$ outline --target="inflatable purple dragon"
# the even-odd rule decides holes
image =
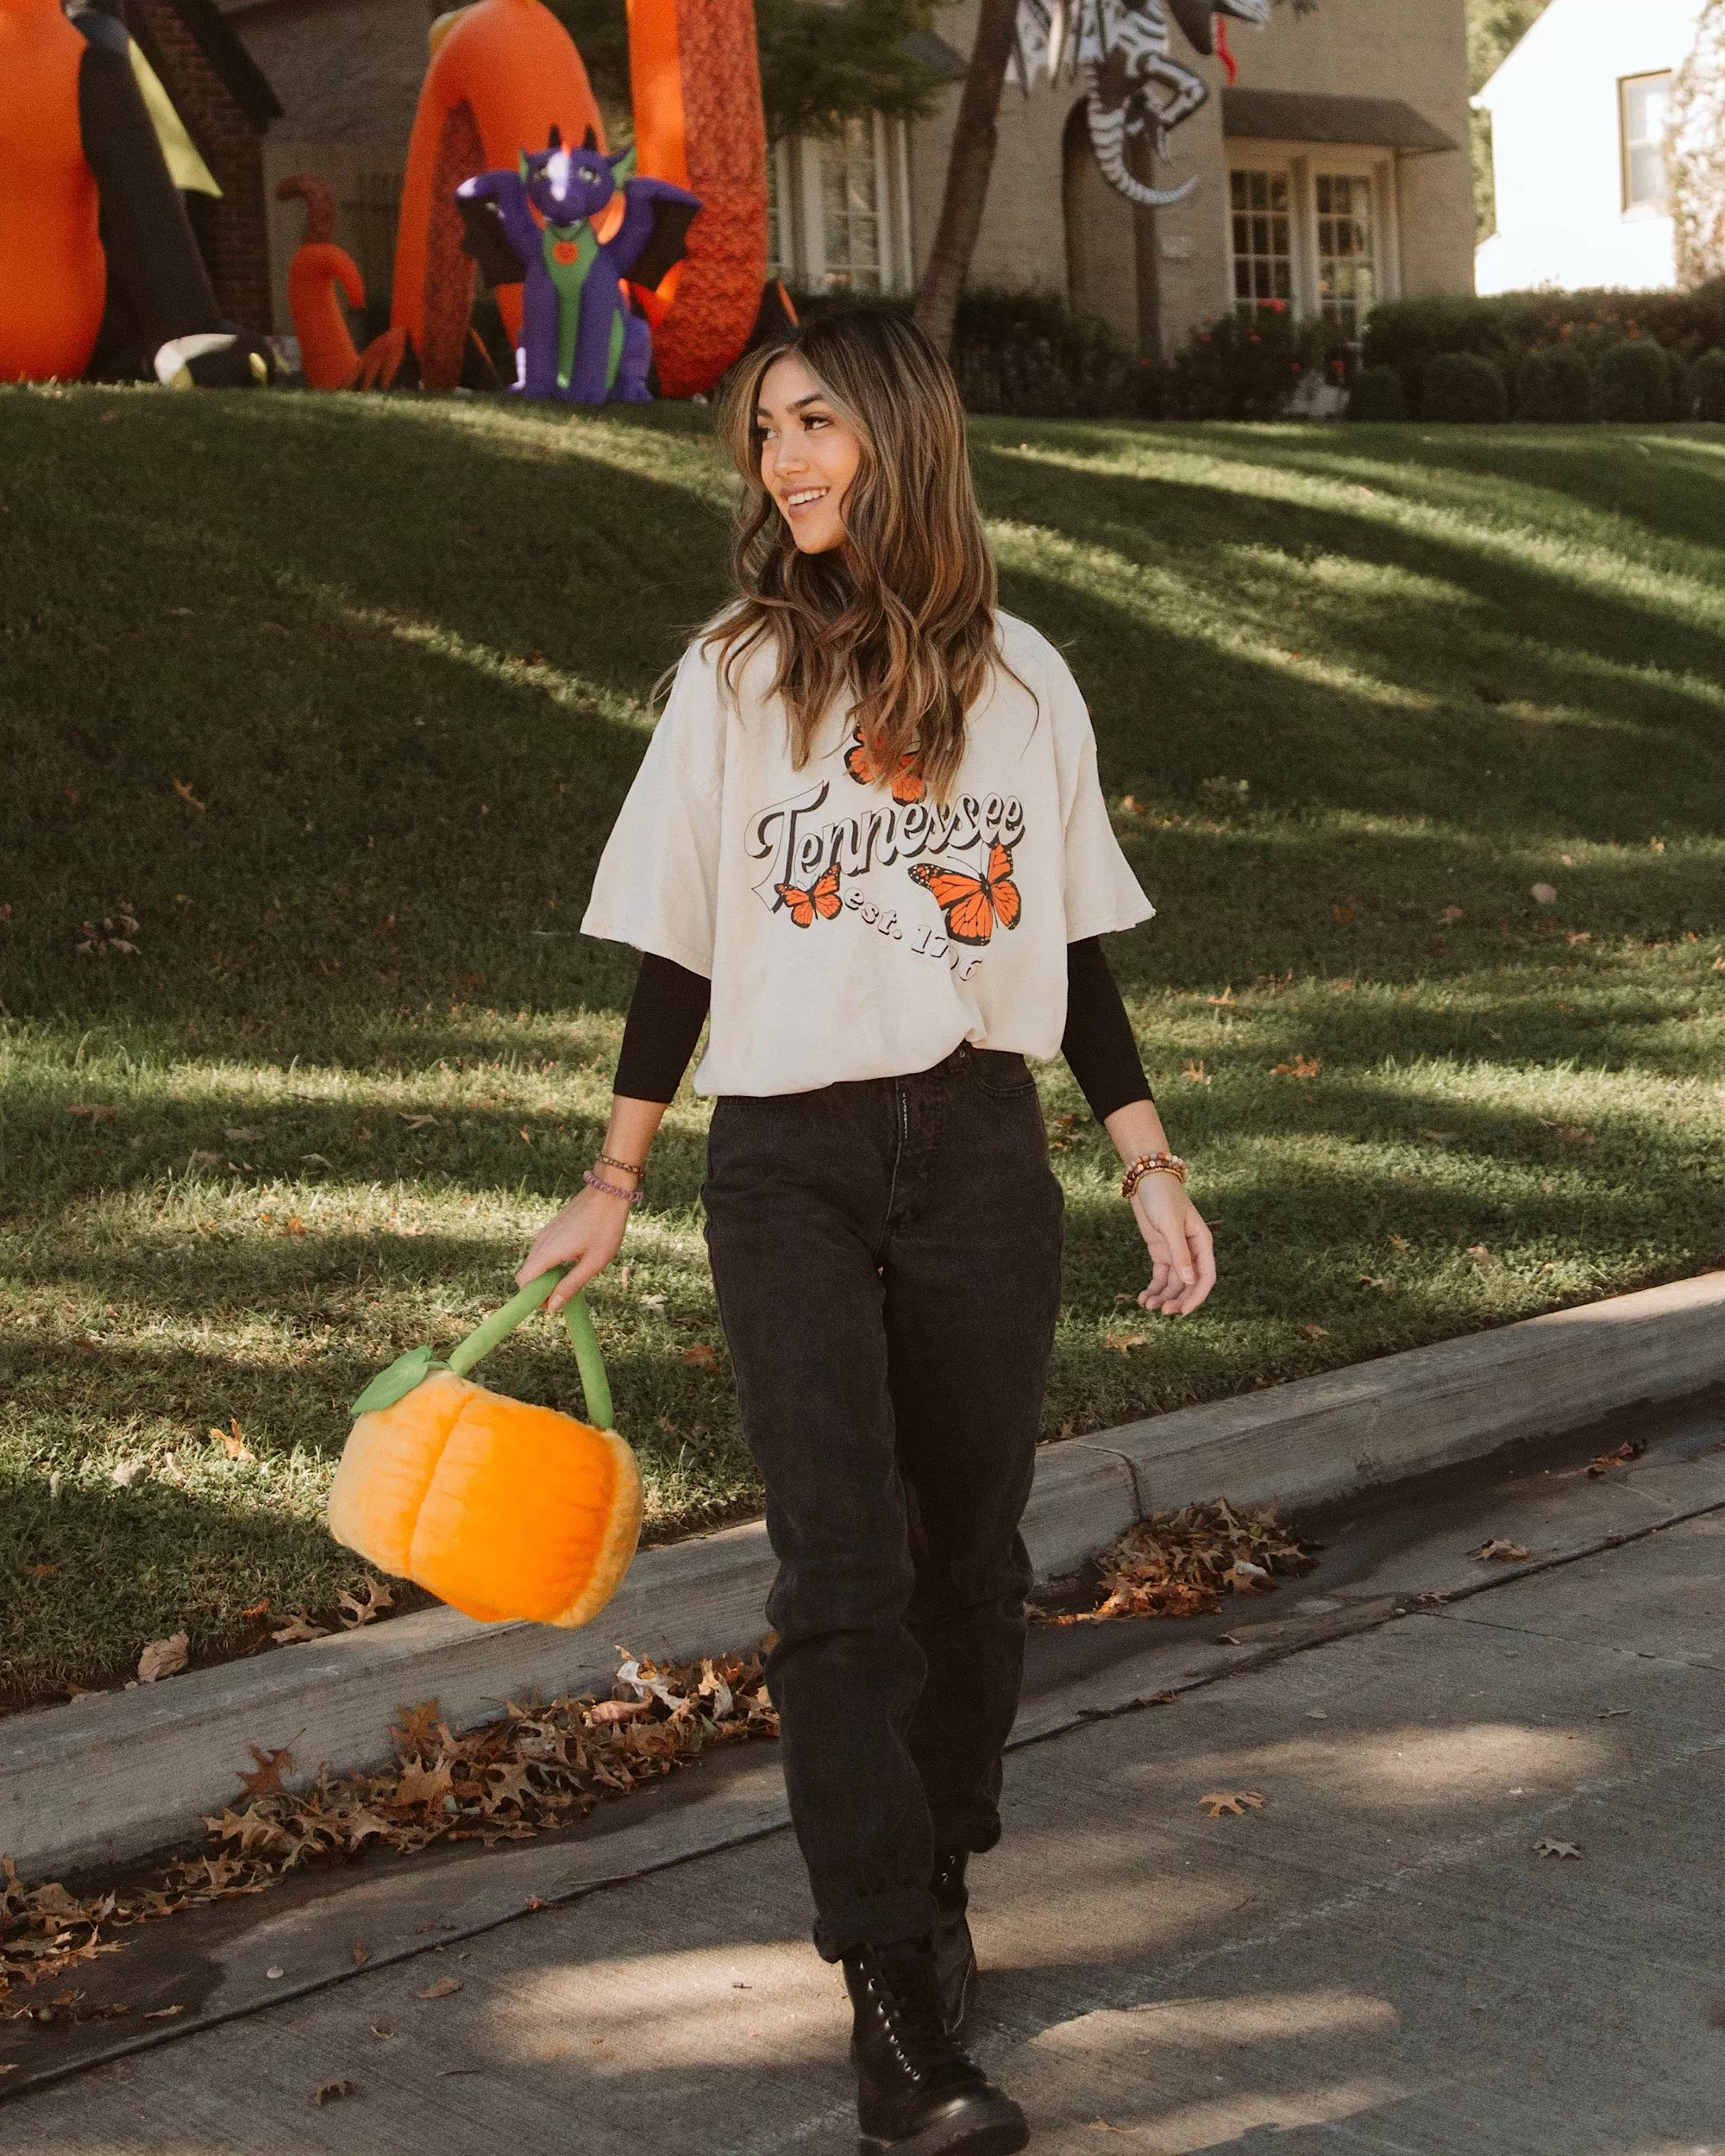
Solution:
[[[523,396],[588,404],[651,400],[649,324],[627,303],[623,279],[652,289],[686,253],[685,236],[702,203],[693,193],[666,181],[631,177],[634,151],[608,156],[598,149],[591,130],[580,148],[567,148],[555,126],[545,151],[522,154],[518,170],[490,170],[464,182],[455,193],[467,229],[466,245],[492,285],[524,280],[522,334],[514,389]],[[622,220],[609,239],[599,240],[593,223],[620,188],[625,202]]]

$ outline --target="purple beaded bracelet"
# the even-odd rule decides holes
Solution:
[[[644,1194],[643,1189],[626,1190],[619,1186],[604,1181],[591,1169],[583,1170],[583,1181],[589,1188],[623,1200],[632,1208],[643,1203]]]

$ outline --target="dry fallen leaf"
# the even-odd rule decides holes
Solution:
[[[1147,812],[1149,805],[1140,802],[1132,795],[1129,793],[1123,798],[1122,807],[1129,812],[1137,815],[1142,815]]]
[[[650,1698],[632,1700],[611,1699],[597,1702],[590,1711],[588,1719],[596,1725],[608,1727],[638,1720],[652,1713],[653,1703]]]
[[[162,2019],[176,2017],[185,2012],[185,2009],[183,2003],[175,2003],[161,2009],[148,2011],[141,2015],[141,2019]]]
[[[1315,1324],[1302,1324],[1297,1328],[1302,1336],[1309,1339],[1320,1339],[1330,1337],[1328,1329]]]
[[[375,1620],[379,1614],[393,1605],[393,1591],[383,1583],[367,1576],[361,1579],[356,1591],[342,1590],[340,1595],[341,1622],[347,1628],[353,1629]]]
[[[418,1131],[436,1127],[438,1119],[433,1115],[427,1113],[402,1113],[400,1119],[411,1130]]]
[[[1537,882],[1531,887],[1530,895],[1541,906],[1551,906],[1556,903],[1558,893],[1554,887],[1546,882]]]
[[[265,1749],[254,1744],[248,1746],[254,1763],[254,1771],[239,1775],[241,1795],[250,1799],[279,1793],[283,1791],[282,1774],[292,1771],[292,1755],[287,1748]]]
[[[135,1672],[140,1682],[150,1683],[183,1670],[188,1659],[189,1635],[183,1630],[166,1639],[145,1643]]]
[[[1534,1845],[1534,1852],[1543,1857],[1552,1857],[1562,1858],[1579,1858],[1582,1854],[1581,1846],[1546,1837]]]
[[[460,1992],[462,1989],[461,1981],[451,1976],[445,1976],[437,1979],[429,1987],[416,1993],[416,1996],[423,2000],[435,2000]]]
[[[1464,909],[1451,904],[1442,908],[1438,918],[1446,924],[1452,924],[1465,918]]]
[[[1294,1576],[1311,1570],[1316,1560],[1268,1507],[1243,1513],[1220,1500],[1145,1517],[1098,1561],[1101,1600],[1092,1610],[1040,1620],[1063,1626],[1138,1616],[1190,1617],[1215,1613],[1229,1594],[1270,1591],[1276,1576]]]
[[[400,1773],[395,1791],[396,1802],[411,1806],[440,1804],[453,1790],[453,1774],[450,1767],[439,1764],[429,1768],[417,1757],[406,1762]]]
[[[314,1624],[303,1614],[293,1616],[286,1625],[272,1632],[271,1638],[276,1644],[283,1645],[314,1640],[327,1636],[328,1628]]]
[[[1491,1266],[1497,1262],[1490,1248],[1481,1244],[1468,1247],[1465,1256],[1483,1269]]]
[[[1513,1541],[1495,1538],[1468,1551],[1469,1557],[1476,1560],[1517,1563],[1530,1560],[1535,1554],[1531,1549]]]
[[[1207,1073],[1204,1059],[1194,1059],[1189,1057],[1182,1060],[1182,1077],[1189,1081],[1206,1085],[1212,1083],[1212,1075]]]
[[[1146,1343],[1142,1336],[1124,1334],[1111,1332],[1104,1334],[1103,1344],[1106,1348],[1127,1355]]]
[[[271,1787],[287,1755],[254,1748],[256,1796],[243,1791],[210,1820],[207,1853],[178,1859],[143,1881],[76,1897],[58,1882],[31,1888],[0,1858],[0,1996],[18,1982],[34,1984],[123,1946],[110,1932],[273,1887],[304,1865],[367,1854],[372,1846],[405,1855],[446,1840],[480,1839],[488,1847],[580,1821],[601,1802],[647,1787],[724,1744],[778,1735],[760,1655],[711,1657],[687,1665],[661,1665],[623,1653],[618,1686],[640,1695],[612,1707],[584,1695],[507,1708],[501,1717],[463,1732],[450,1729],[433,1700],[405,1710],[398,1720],[397,1760],[380,1771],[337,1777],[323,1769],[307,1789]],[[34,2013],[38,2019],[91,2018],[70,1993]],[[285,1969],[272,1964],[269,1980],[284,1979]]]
[[[329,2080],[319,2084],[315,2088],[310,2101],[319,2108],[330,2101],[350,2096],[354,2091],[354,2084],[350,2079],[343,2078]]]
[[[1263,1793],[1255,1791],[1218,1791],[1203,1795],[1199,1801],[1207,1815],[1214,1819],[1225,1815],[1244,1816],[1247,1809],[1263,1809],[1264,1802]]]
[[[1302,1053],[1297,1053],[1291,1062],[1283,1062],[1272,1067],[1271,1075],[1289,1075],[1302,1079],[1309,1079],[1318,1075],[1321,1068],[1321,1061],[1318,1058],[1309,1058]]]
[[[254,1463],[255,1456],[245,1444],[236,1419],[230,1417],[229,1429],[225,1432],[212,1426],[208,1432],[210,1439],[221,1445],[228,1459],[242,1463]]]
[[[704,1371],[714,1371],[717,1368],[717,1356],[714,1349],[707,1343],[698,1343],[683,1351],[682,1360],[686,1364]]]
[[[1646,1440],[1628,1439],[1615,1450],[1596,1457],[1585,1470],[1588,1477],[1596,1479],[1615,1467],[1626,1465],[1640,1457],[1647,1449]]]
[[[355,1968],[363,1967],[370,1958],[370,1949],[365,1941],[355,1940],[350,1948],[351,1959]]]
[[[176,777],[172,782],[174,791],[184,802],[201,812],[208,806],[206,802],[196,796],[190,785]]]

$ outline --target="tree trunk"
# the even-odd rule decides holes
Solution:
[[[975,43],[960,101],[938,222],[914,309],[917,323],[944,354],[950,348],[956,311],[980,229],[996,147],[998,112],[1013,47],[1018,0],[982,0]]]

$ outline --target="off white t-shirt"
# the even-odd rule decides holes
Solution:
[[[1094,734],[1082,698],[1058,651],[1024,621],[998,614],[1000,649],[1019,680],[1000,670],[968,719],[968,745],[948,806],[932,802],[913,772],[877,779],[847,711],[830,713],[802,769],[792,766],[787,712],[770,690],[775,655],[757,647],[737,676],[735,696],[720,682],[720,653],[692,645],[603,854],[582,931],[662,956],[712,982],[709,1044],[693,1081],[699,1094],[770,1095],[927,1069],[963,1043],[1046,1060],[1057,1053],[1065,1023],[1068,943],[1134,926],[1154,912],[1117,844],[1098,780]]]

